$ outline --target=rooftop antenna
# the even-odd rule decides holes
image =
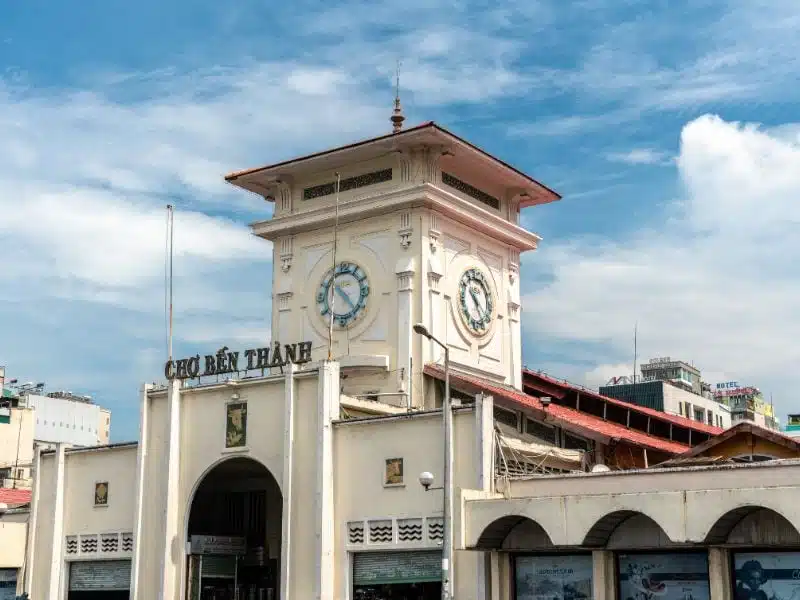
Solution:
[[[634,329],[634,353],[633,376],[633,384],[635,387],[637,375],[637,364],[638,352],[637,348],[638,326],[638,321],[636,321]]]
[[[328,353],[328,361],[332,361],[332,348],[333,338],[335,295],[336,264],[337,254],[337,241],[339,214],[339,204],[340,182],[341,178],[340,173],[336,172],[335,218],[333,236],[332,267],[331,278],[329,286],[329,309],[330,313],[329,328]]]
[[[174,216],[173,205],[167,204],[167,247],[165,271],[166,285],[165,294],[165,298],[167,322],[167,346],[168,360],[172,362],[173,354],[173,241],[174,237],[173,234]]]
[[[403,114],[399,96],[400,62],[398,59],[396,73],[396,93],[393,113],[390,118],[393,126],[393,133],[398,133],[402,128],[405,117]]]

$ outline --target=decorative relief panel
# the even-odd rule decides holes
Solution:
[[[393,520],[381,520],[379,521],[369,521],[369,542],[373,544],[387,544],[393,542]]]
[[[408,249],[411,244],[411,240],[413,231],[411,220],[411,212],[405,212],[400,215],[400,226],[398,232],[400,239],[400,244],[403,249]]]
[[[364,521],[357,521],[348,523],[348,544],[363,544],[365,540],[364,535]]]
[[[100,548],[102,553],[117,552],[119,549],[119,534],[115,533],[111,534],[102,534],[101,539]]]
[[[427,538],[429,542],[438,543],[442,543],[444,538],[444,522],[441,517],[427,518]]]
[[[342,192],[390,181],[392,180],[392,169],[389,168],[339,180],[339,191]],[[326,183],[303,189],[303,200],[310,200],[334,194],[336,193],[337,184],[336,180]]]
[[[80,554],[87,554],[96,553],[98,549],[98,537],[95,533],[95,535],[80,535]]]
[[[415,519],[402,519],[397,521],[398,537],[398,543],[409,542],[423,542],[423,518],[417,518]]]
[[[109,532],[100,534],[88,534],[65,536],[65,554],[73,558],[82,557],[95,557],[102,558],[103,556],[116,557],[130,556],[134,549],[134,537],[132,532]]]
[[[279,256],[281,265],[281,270],[285,273],[289,271],[292,265],[293,254],[294,238],[291,236],[280,239],[280,252]]]
[[[511,284],[515,283],[519,275],[520,259],[520,255],[519,250],[511,248],[509,252],[509,261],[508,265],[509,273],[509,279]]]
[[[499,199],[469,184],[447,172],[442,172],[441,177],[442,183],[467,195],[487,206],[497,210],[501,207]]]
[[[444,537],[444,524],[441,517],[412,517],[413,518],[365,520],[347,522],[347,545],[354,546],[381,545],[428,547],[441,545]],[[365,532],[369,533],[370,538],[366,539]]]

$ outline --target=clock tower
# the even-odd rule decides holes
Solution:
[[[275,164],[230,174],[226,181],[274,202],[273,218],[252,224],[253,234],[273,242],[272,341],[307,340],[313,342],[312,360],[336,359],[341,364],[344,395],[367,402],[376,400],[400,408],[434,407],[422,376],[424,365],[444,360],[437,344],[412,332],[415,323],[421,323],[450,349],[451,367],[500,384],[521,388],[520,253],[536,249],[540,237],[520,227],[520,209],[558,200],[559,195],[527,175],[432,122],[405,130],[396,120],[394,133]]]

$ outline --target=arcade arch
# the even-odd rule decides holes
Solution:
[[[211,468],[200,481],[191,500],[187,529],[187,537],[190,547],[187,574],[187,600],[278,597],[280,565],[283,498],[278,483],[268,469],[259,462],[248,457],[237,456],[223,461]]]
[[[705,542],[710,545],[726,545],[744,547],[800,547],[800,532],[786,517],[772,509],[756,505],[746,505],[731,510],[719,517],[707,534]]]

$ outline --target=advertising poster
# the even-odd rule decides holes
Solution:
[[[735,589],[734,600],[789,600],[800,599],[800,552],[773,553],[738,553],[734,555],[734,585]]]
[[[710,596],[707,553],[677,554],[622,554],[618,555],[620,600],[709,600]]]
[[[550,556],[517,556],[515,567],[515,582],[516,600],[592,600],[592,555],[552,555]]]

